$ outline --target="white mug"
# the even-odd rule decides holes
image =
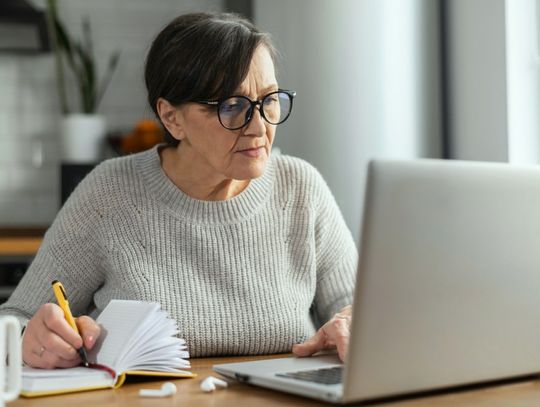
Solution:
[[[0,407],[4,407],[6,401],[10,401],[15,400],[19,396],[21,389],[22,361],[21,348],[21,328],[17,318],[10,316],[4,316],[0,318]]]

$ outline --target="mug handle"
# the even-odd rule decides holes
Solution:
[[[5,327],[5,331],[7,343],[8,355],[6,378],[5,388],[2,397],[4,401],[11,401],[17,399],[20,393],[22,384],[22,360],[21,337],[20,332],[21,330],[19,322],[17,318],[12,316],[6,316],[1,318],[1,322]]]

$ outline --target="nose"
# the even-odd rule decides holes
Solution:
[[[244,134],[252,136],[260,137],[264,136],[266,132],[266,127],[265,122],[257,105],[253,110],[251,119],[245,128]]]

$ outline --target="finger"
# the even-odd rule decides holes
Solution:
[[[52,352],[65,359],[72,359],[77,357],[77,352],[72,346],[46,327],[43,319],[38,317],[31,320],[29,322],[23,338],[23,356],[25,361],[31,358],[32,352],[41,356],[41,354],[43,349],[47,349]]]
[[[30,351],[24,358],[24,362],[29,366],[33,368],[52,369],[56,367],[53,365],[49,365],[49,363],[42,359],[42,357],[32,351]],[[45,353],[43,352],[42,356]]]
[[[78,354],[73,358],[64,358],[58,355],[51,352],[46,349],[43,353],[41,357],[44,363],[48,366],[53,366],[53,368],[66,368],[78,366],[82,362]]]
[[[349,319],[345,318],[336,317],[331,320],[323,327],[329,340],[335,344],[337,349],[339,358],[344,362],[348,351],[349,342],[350,336],[350,323]]]
[[[335,315],[346,316],[352,316],[352,305],[348,305],[344,307]]]
[[[66,342],[70,344],[73,348],[78,349],[82,346],[83,342],[81,337],[68,323],[65,319],[63,310],[57,304],[45,304],[43,307],[43,315],[42,320],[46,328],[59,336]]]
[[[23,359],[25,363],[31,367],[40,368],[46,368],[50,369],[58,367],[71,367],[80,364],[80,359],[77,353],[73,349],[72,347],[66,344],[72,351],[73,357],[64,358],[45,349],[42,345],[38,337],[30,333],[23,342]],[[48,332],[52,335],[56,335],[55,334]]]
[[[82,337],[84,342],[84,346],[88,349],[92,349],[98,337],[100,336],[101,330],[100,326],[91,318],[87,316],[81,316],[76,319],[77,326]]]
[[[32,367],[39,367],[35,365],[36,358],[35,356],[41,354],[42,347],[40,342],[37,340],[36,336],[32,334],[32,328],[29,322],[25,331],[22,342],[22,355],[24,363]]]
[[[35,354],[42,354],[41,349],[44,349],[39,341],[39,338],[44,336],[47,331],[43,329],[43,324],[41,320],[40,311],[38,311],[33,318],[29,320],[22,337],[22,354],[24,362],[33,367],[37,367],[35,364]]]
[[[292,350],[295,355],[302,357],[311,355],[320,350],[324,348],[325,336],[323,331],[321,327],[310,339],[309,339],[303,343],[294,345]]]
[[[80,359],[78,356],[73,359],[65,359],[58,356],[46,350],[44,350],[40,355],[36,353],[32,353],[24,362],[31,367],[37,368],[48,369],[63,368],[67,368],[76,366],[80,364]]]
[[[59,358],[58,363],[62,366],[72,366],[78,364],[78,355],[73,346],[67,342],[56,333],[49,328],[47,324],[54,326],[54,319],[62,321],[64,315],[60,308],[54,304],[44,304],[40,308],[28,323],[22,339],[23,360],[31,366],[44,368],[49,367],[57,367],[51,363],[56,361],[42,359],[46,349],[49,353]],[[73,331],[73,335],[77,336]],[[82,339],[78,340],[82,343]]]
[[[41,347],[45,348],[48,352],[64,359],[69,360],[79,357],[76,349],[61,337],[54,332],[50,330],[43,324],[43,328],[40,330],[44,333],[38,335],[37,339]]]

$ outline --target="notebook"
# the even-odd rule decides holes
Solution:
[[[196,375],[186,370],[190,368],[189,357],[185,341],[177,337],[178,331],[177,325],[157,303],[121,300],[112,300],[95,321],[101,326],[101,334],[94,348],[87,353],[91,367],[77,367],[65,369],[36,369],[24,366],[23,371],[21,396],[34,397],[107,388],[119,388],[124,382],[127,375],[175,377],[195,377]]]
[[[540,166],[517,166],[505,164],[442,160],[416,160],[408,161],[374,160],[369,165],[351,331],[349,350],[344,365],[334,354],[305,358],[286,358],[214,365],[214,370],[226,376],[247,383],[335,403],[365,402],[506,379],[540,374],[540,249]]]

